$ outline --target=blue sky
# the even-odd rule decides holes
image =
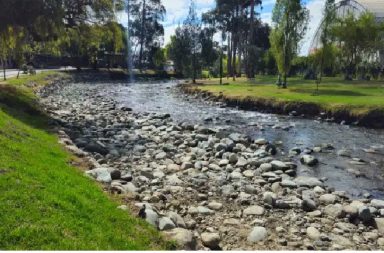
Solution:
[[[165,29],[164,44],[168,43],[171,35],[173,35],[176,28],[180,23],[181,25],[188,13],[188,8],[191,0],[162,0],[163,3],[167,11],[167,14],[163,23]],[[305,3],[310,12],[311,19],[309,23],[309,29],[306,38],[302,41],[301,46],[301,54],[303,55],[307,54],[309,47],[310,43],[310,39],[313,35],[319,24],[321,19],[323,6],[326,0],[304,0]],[[272,10],[276,0],[263,0],[263,8],[259,10],[261,19],[265,22],[271,24]],[[205,12],[211,9],[215,6],[215,0],[194,0],[196,5],[198,14]]]

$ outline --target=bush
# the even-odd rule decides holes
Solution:
[[[24,74],[28,74],[28,66],[25,64],[23,64],[20,69],[23,73]]]
[[[31,75],[36,75],[36,71],[33,66],[29,66],[28,69],[28,73]]]

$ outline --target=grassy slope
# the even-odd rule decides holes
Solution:
[[[97,184],[84,176],[80,170],[69,165],[71,157],[57,142],[56,136],[50,133],[47,128],[47,118],[34,109],[32,92],[24,87],[13,88],[29,81],[30,77],[20,80],[10,80],[11,86],[1,84],[0,90],[0,249],[32,250],[36,249],[51,250],[92,250],[165,249],[171,245],[165,242],[157,231],[142,221],[134,218],[125,212],[117,209],[118,203],[108,198]],[[45,73],[32,78],[35,82],[44,83],[44,79],[49,73]]]
[[[361,81],[356,81],[348,82],[344,81],[339,78],[325,78],[320,87],[319,95],[314,95],[316,86],[314,81],[309,81],[298,78],[292,78],[289,80],[288,89],[278,89],[275,84],[276,78],[267,76],[268,77],[258,77],[255,81],[251,82],[243,78],[233,82],[229,79],[229,85],[222,86],[217,85],[218,79],[208,80],[201,81],[207,85],[198,87],[201,89],[212,92],[217,94],[223,92],[224,96],[242,98],[248,97],[257,98],[270,98],[279,101],[290,101],[311,102],[322,105],[326,109],[333,109],[342,107],[347,108],[357,113],[366,111],[373,108],[377,108],[384,109],[384,82],[372,81],[367,82]],[[225,78],[223,82],[228,82]]]

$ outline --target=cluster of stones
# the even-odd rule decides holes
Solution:
[[[276,249],[305,249],[330,250],[353,249],[365,250],[382,249],[384,242],[384,201],[373,199],[350,200],[344,192],[336,191],[325,186],[323,181],[314,177],[296,176],[297,166],[291,155],[299,156],[302,164],[310,168],[318,163],[317,158],[296,148],[292,149],[287,156],[281,156],[279,149],[264,139],[252,140],[238,133],[228,133],[215,129],[173,122],[169,115],[141,114],[134,113],[130,108],[119,108],[113,99],[99,94],[97,88],[91,85],[77,84],[73,85],[53,86],[44,92],[41,101],[60,128],[60,141],[75,154],[88,160],[93,166],[85,175],[103,184],[110,193],[123,195],[128,202],[118,208],[125,210],[134,208],[139,216],[175,240],[185,249],[221,249],[225,250]]]

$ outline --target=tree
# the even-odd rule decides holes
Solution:
[[[338,19],[337,23],[333,27],[331,31],[333,36],[335,36],[339,46],[341,55],[340,60],[344,71],[345,79],[351,81],[356,74],[358,65],[365,61],[370,62],[378,58],[378,52],[382,47],[381,43],[384,30],[382,24],[376,22],[374,15],[372,13],[366,12],[357,18],[353,13],[349,13],[345,18]]]
[[[279,71],[279,76],[278,85],[287,88],[287,78],[292,62],[298,51],[298,44],[304,36],[307,29],[307,25],[309,16],[309,11],[302,5],[301,0],[277,0],[273,12],[272,22],[274,23],[274,27],[270,35],[270,39],[272,50],[276,60]],[[283,81],[281,81],[281,76],[283,77]]]
[[[330,59],[332,52],[332,46],[333,40],[331,32],[332,26],[334,24],[336,17],[335,0],[327,0],[323,12],[324,18],[321,27],[321,31],[320,40],[322,45],[322,49],[316,55],[319,60],[317,71],[318,72],[317,77],[316,86],[317,92],[319,89],[319,84],[321,83],[324,70],[325,64],[326,59]]]
[[[146,66],[151,65],[154,54],[161,47],[162,41],[162,37],[164,34],[164,28],[160,21],[163,21],[166,11],[160,0],[130,0],[130,16],[133,20],[130,27],[130,34],[133,41],[136,60],[139,68],[141,71]]]

